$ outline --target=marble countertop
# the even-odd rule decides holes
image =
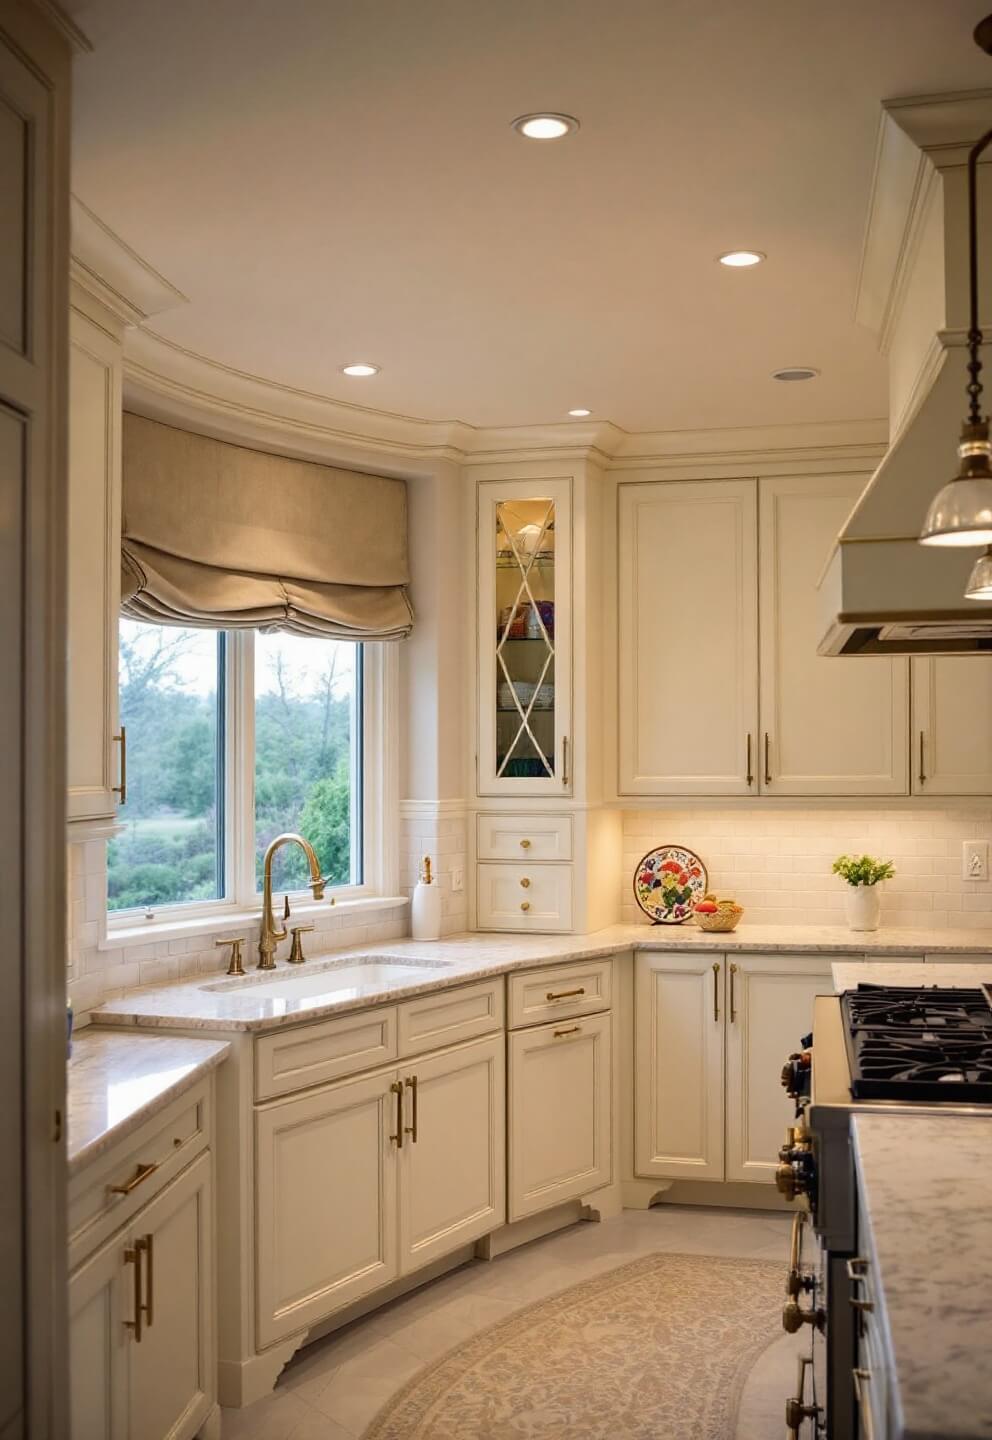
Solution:
[[[299,971],[283,962],[269,975],[252,971],[243,980],[229,980],[217,974],[190,981],[138,990],[94,1009],[90,1018],[95,1024],[231,1031],[255,1031],[321,1018],[478,979],[547,964],[605,957],[624,950],[834,954],[904,958],[932,953],[972,955],[982,950],[982,936],[971,931],[883,929],[875,932],[852,932],[844,927],[743,924],[732,934],[705,933],[694,927],[653,927],[647,924],[616,925],[593,933],[573,935],[464,934],[433,942],[398,941],[383,945],[368,945],[310,961]],[[370,973],[369,982],[288,1000],[266,992],[267,982],[310,977],[373,957],[431,967],[386,982]]]
[[[857,1113],[853,1116],[854,1151],[869,1236],[858,1245],[872,1254],[877,1267],[878,1313],[900,1413],[896,1433],[904,1440],[992,1440],[992,1388],[987,1357],[989,1316],[992,1311],[992,1116],[937,1116],[902,1112],[893,1114]]]
[[[89,1026],[76,1034],[67,1070],[68,1162],[70,1176],[98,1155],[127,1136],[155,1112],[191,1086],[226,1058],[231,1046],[225,1042],[169,1036],[136,1035],[131,1031],[113,1031]]]
[[[992,954],[987,963],[975,962],[968,963],[942,962],[929,964],[889,962],[834,963],[831,968],[835,992],[841,993],[862,983],[901,986],[977,987],[984,982],[992,983]]]

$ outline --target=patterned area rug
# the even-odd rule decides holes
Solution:
[[[382,1410],[365,1433],[364,1440],[574,1440],[733,1440],[740,1390],[758,1355],[781,1333],[784,1273],[781,1264],[765,1261],[660,1253],[648,1255],[530,1306],[468,1340],[419,1373]]]

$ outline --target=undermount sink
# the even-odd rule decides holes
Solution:
[[[260,998],[292,1001],[319,995],[339,995],[343,992],[374,992],[423,979],[443,971],[450,962],[438,960],[407,960],[371,955],[324,964],[297,974],[278,973],[271,976],[256,976],[242,980],[235,984],[223,982],[206,988],[242,993],[253,992]]]

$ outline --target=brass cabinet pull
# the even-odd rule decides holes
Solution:
[[[524,900],[520,906],[521,911],[526,912],[530,910],[530,902]]]
[[[573,1034],[581,1033],[582,1026],[576,1025],[560,1030],[553,1030],[553,1038],[561,1038]]]
[[[769,732],[764,732],[764,784],[769,786],[772,782],[772,776],[770,770],[770,741]]]
[[[551,1002],[581,996],[585,994],[585,987],[579,987],[574,989],[568,990],[561,992],[546,992],[546,1001]]]
[[[746,783],[749,788],[753,785],[754,778],[752,766],[752,734],[748,732],[746,738]]]
[[[522,838],[519,842],[521,848],[528,849],[531,847],[531,843],[530,839]]]
[[[567,787],[569,783],[568,762],[568,737],[564,736],[562,742],[562,783],[563,787]]]
[[[521,887],[526,889],[530,887],[531,882],[528,877],[522,877],[520,881]]]
[[[156,1162],[146,1165],[138,1164],[135,1173],[130,1180],[120,1185],[109,1186],[109,1193],[127,1197],[147,1179],[160,1168],[161,1162]]]
[[[128,1247],[124,1252],[125,1263],[134,1266],[133,1290],[133,1320],[124,1320],[124,1326],[133,1332],[135,1342],[140,1344],[142,1337],[142,1316],[143,1310],[142,1299],[141,1257],[144,1248],[143,1241],[139,1240],[132,1247]]]
[[[714,986],[713,1002],[714,1008],[714,1021],[718,1022],[720,1017],[719,1004],[719,978],[720,966],[719,962],[714,962],[712,967]]]
[[[122,723],[119,733],[113,737],[113,742],[120,745],[119,778],[121,783],[112,787],[112,791],[118,795],[122,806],[127,802],[127,755],[126,728]]]
[[[800,1271],[800,1267],[802,1240],[802,1233],[806,1212],[799,1210],[794,1214],[791,1233],[789,1267],[786,1282],[786,1294],[793,1299],[805,1288]]]
[[[418,1143],[418,1116],[419,1112],[418,1097],[418,1077],[414,1075],[406,1079],[405,1084],[411,1091],[412,1101],[412,1122],[410,1126],[405,1127],[405,1133],[410,1135],[414,1144]]]
[[[403,1117],[403,1084],[399,1081],[393,1081],[390,1086],[390,1092],[395,1095],[397,1100],[396,1115],[396,1133],[389,1136],[390,1140],[396,1143],[398,1149],[402,1149],[404,1132]]]
[[[926,785],[925,754],[925,732],[920,729],[919,736],[919,772],[918,779],[921,786]]]
[[[154,1324],[153,1304],[154,1265],[153,1260],[153,1235],[149,1233],[137,1242],[137,1246],[142,1247],[146,1256],[145,1277],[145,1299],[142,1306],[146,1322],[149,1328]]]
[[[845,1267],[847,1276],[853,1287],[863,1284],[867,1280],[868,1260],[863,1257],[852,1257],[847,1260]],[[855,1309],[863,1313],[870,1313],[874,1312],[875,1307],[873,1302],[852,1294],[849,1298],[850,1305]]]
[[[731,963],[729,967],[730,985],[730,994],[729,998],[730,1008],[730,1022],[735,1024],[737,1016],[735,1000],[735,978],[738,968],[735,963]]]

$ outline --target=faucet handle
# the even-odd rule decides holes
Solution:
[[[243,964],[242,947],[245,942],[245,936],[218,939],[214,941],[215,948],[227,945],[231,946],[228,968],[226,973],[230,976],[242,976],[246,973]]]
[[[306,958],[303,953],[301,937],[302,933],[313,931],[315,927],[312,923],[293,926],[291,931],[293,938],[288,963],[297,964],[303,963]]]

